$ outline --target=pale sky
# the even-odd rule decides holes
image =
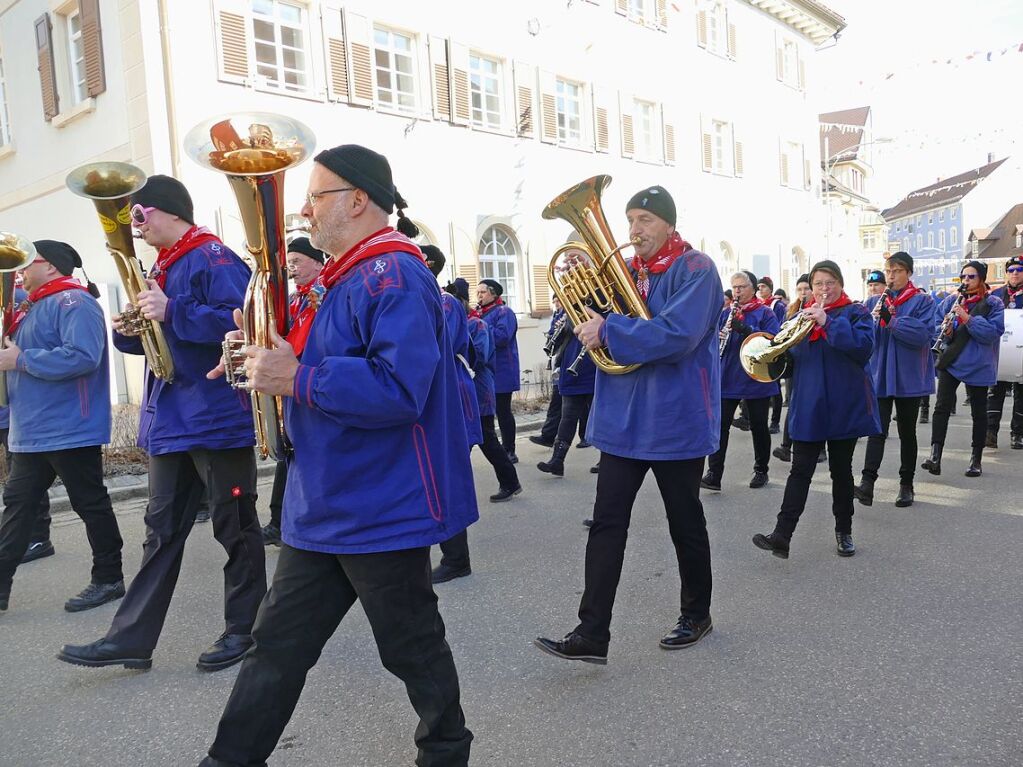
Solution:
[[[886,209],[914,189],[985,164],[990,151],[997,159],[1010,154],[1012,165],[1023,181],[1023,89],[1023,1],[1014,0],[822,0],[847,19],[848,26],[834,47],[818,51],[814,68],[819,91],[824,93],[821,112],[871,105],[875,136],[894,138],[893,144],[875,144],[875,174],[868,189],[873,200]],[[979,55],[967,62],[965,56],[976,51]],[[995,54],[990,63],[985,60],[988,50]],[[1023,182],[1019,200],[1009,202],[1023,202]]]

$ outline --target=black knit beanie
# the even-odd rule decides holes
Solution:
[[[637,192],[629,201],[626,206],[626,212],[635,209],[643,209],[651,212],[672,226],[676,226],[676,207],[672,197],[662,186],[653,186]]]
[[[438,276],[443,269],[446,263],[446,258],[442,251],[436,245],[428,244],[420,247],[425,257],[427,264],[434,276]]]
[[[469,283],[463,278],[459,277],[445,286],[444,291],[466,302],[469,302]]]
[[[768,276],[763,276],[756,285],[757,288],[759,285],[763,284],[767,285],[773,292],[774,286],[773,280]]]
[[[287,251],[299,253],[308,257],[323,265],[325,259],[325,254],[320,250],[314,247],[308,237],[302,237],[294,238],[287,246]]]
[[[904,251],[900,251],[891,255],[888,260],[889,263],[893,263],[902,264],[911,275],[914,270],[914,262],[912,256]]]
[[[809,273],[809,277],[812,281],[813,275],[816,271],[826,271],[835,277],[844,288],[844,279],[840,268],[837,263],[831,260],[822,260],[813,265]]]
[[[742,274],[746,275],[749,280],[751,288],[755,291],[758,285],[758,281],[754,273],[748,270],[739,270]]]
[[[503,294],[504,290],[503,286],[495,280],[491,279],[483,279],[479,283],[487,286],[494,294],[494,295],[499,297]]]
[[[75,268],[83,268],[83,263],[81,257],[75,249],[67,243],[51,240],[38,240],[33,243],[38,255],[49,263],[65,276],[70,276]],[[99,298],[99,291],[97,287],[84,272],[88,291],[94,298]]]
[[[189,193],[183,184],[175,178],[164,175],[154,175],[148,177],[146,184],[139,190],[132,195],[132,203],[147,207],[152,207],[178,217],[190,224],[194,225],[194,212],[193,203]]]

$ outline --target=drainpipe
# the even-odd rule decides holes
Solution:
[[[161,48],[168,133],[171,162],[170,176],[179,177],[180,149],[180,143],[178,137],[172,68],[170,53],[170,39],[168,9],[168,0],[157,0],[159,11]]]

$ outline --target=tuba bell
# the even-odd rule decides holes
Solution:
[[[0,232],[0,340],[7,337],[12,322],[15,308],[15,280],[16,272],[24,268],[36,258],[36,250],[33,244],[25,238],[8,232]],[[6,374],[0,374],[0,406],[6,407],[9,403],[6,381]]]
[[[156,377],[170,384],[174,376],[174,363],[160,322],[145,319],[138,308],[138,292],[148,289],[141,264],[135,252],[132,232],[129,201],[131,196],[145,185],[147,178],[141,169],[128,163],[112,162],[99,162],[81,166],[67,175],[66,184],[70,191],[93,202],[106,237],[108,250],[114,258],[130,307],[121,313],[121,321],[126,328],[138,334],[150,369]]]
[[[286,231],[283,196],[285,172],[305,160],[315,149],[315,139],[310,129],[299,121],[275,114],[252,112],[208,119],[195,127],[185,136],[184,147],[189,157],[199,165],[225,174],[237,199],[246,238],[247,250],[255,265],[244,299],[242,328],[244,341],[224,341],[225,374],[229,384],[235,388],[250,389],[244,373],[243,345],[271,348],[270,331],[274,330],[282,337],[287,334],[289,323]],[[280,397],[251,391],[253,414],[258,449],[262,458],[283,459],[289,448],[284,430],[283,403]]]
[[[542,217],[547,220],[562,219],[572,225],[584,241],[567,243],[556,250],[548,266],[548,281],[571,321],[576,326],[588,320],[587,307],[601,313],[611,312],[635,318],[650,319],[651,315],[637,288],[621,254],[623,248],[636,244],[633,240],[617,246],[601,207],[601,194],[611,181],[611,176],[602,174],[583,181],[554,198],[543,210]],[[617,363],[605,347],[588,352],[599,369],[611,375],[625,374],[634,371],[640,365]]]

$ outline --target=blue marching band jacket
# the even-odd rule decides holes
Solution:
[[[494,416],[496,412],[495,378],[496,374],[496,352],[491,329],[482,319],[471,315],[467,320],[471,346],[471,362],[475,375],[473,381],[475,388],[480,416]]]
[[[448,335],[455,358],[458,388],[469,446],[482,444],[483,440],[478,400],[473,380],[475,374],[470,359],[471,349],[466,312],[461,302],[449,293],[443,292],[441,296]]]
[[[502,394],[517,391],[521,388],[519,354],[517,340],[517,320],[514,311],[499,299],[500,303],[495,302],[480,310],[481,317],[491,329],[495,352],[496,371],[495,376],[495,393]]]
[[[981,299],[987,304],[987,315],[972,314],[965,326],[968,337],[968,341],[953,362],[946,368],[947,372],[963,383],[975,386],[992,386],[996,383],[999,354],[1000,337],[1004,332],[1004,304],[993,292]],[[935,335],[939,332],[944,319],[958,296],[953,293],[943,300],[935,316]],[[954,330],[958,328],[959,324],[957,319],[953,325]]]
[[[780,393],[780,387],[777,382],[767,383],[759,382],[748,375],[741,365],[739,359],[739,350],[744,339],[754,332],[765,332],[773,335],[778,332],[780,325],[775,312],[768,306],[762,305],[745,315],[740,322],[749,328],[744,332],[736,327],[737,322],[733,322],[733,328],[725,348],[724,355],[720,357],[721,375],[721,398],[738,400],[770,397]],[[725,309],[720,314],[717,325],[719,332],[726,325],[731,309]]]
[[[929,396],[935,392],[934,354],[931,350],[935,339],[935,303],[927,292],[921,290],[896,308],[891,320],[884,325],[876,321],[874,329],[874,351],[870,361],[870,370],[877,398],[895,398]],[[868,314],[872,314],[882,296],[870,296],[865,303]]]

